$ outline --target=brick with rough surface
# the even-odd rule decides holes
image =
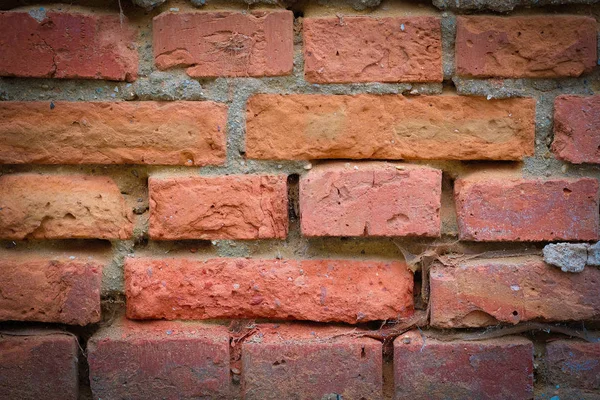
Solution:
[[[544,263],[541,257],[528,256],[514,258],[464,261],[453,267],[434,266],[430,272],[431,298],[431,325],[440,328],[482,327],[499,323],[515,324],[520,322],[533,320],[552,321],[577,321],[600,320],[600,299],[598,295],[598,285],[600,281],[600,268],[587,268],[576,274],[566,274],[559,269]]]
[[[458,16],[457,21],[456,46],[456,71],[458,75],[477,77],[529,78],[576,77],[592,71],[597,61],[597,42],[596,21],[593,17],[568,15],[539,15],[518,17],[490,16]]]
[[[111,178],[99,176],[71,175],[40,175],[31,173],[0,175],[0,239],[52,239],[75,238],[126,239],[132,237],[133,225],[132,211],[127,207],[119,189]]]
[[[285,324],[283,325],[259,325],[259,333],[247,338],[242,345],[242,391],[244,399],[250,400],[309,399],[382,399],[382,344],[374,339],[345,336],[353,331],[348,328]]]
[[[401,164],[396,165],[385,163],[369,162],[371,163],[337,163],[320,165],[314,168],[300,180],[300,209],[302,234],[307,236],[440,236],[441,183],[442,171],[433,168]]]
[[[185,67],[188,75],[192,77],[245,76],[274,76],[291,74],[293,66],[293,13],[287,10],[276,11],[251,11],[246,13],[222,11],[218,12],[174,13],[163,13],[153,19],[153,47],[156,66],[162,70],[177,67]]]
[[[585,342],[573,340],[557,340],[547,344],[545,357],[546,365],[546,373],[549,383],[560,386],[564,388],[578,388],[590,390],[600,390],[600,342]],[[590,337],[598,337],[597,332],[590,333]]]
[[[303,25],[305,68],[305,76],[308,81],[317,83],[388,82],[441,82],[443,78],[442,73],[442,55],[440,19],[435,17],[360,17],[344,17],[342,22],[339,17],[319,18],[304,18]]]
[[[92,336],[87,346],[91,388],[95,399],[229,399],[229,385],[230,381],[229,364],[229,336],[226,327],[217,325],[192,322],[155,321],[142,323],[121,319],[111,326],[101,329]]]
[[[49,102],[0,102],[0,163],[11,164],[37,163],[42,164],[151,164],[200,166],[210,164],[222,164],[225,160],[225,139],[227,108],[223,105],[211,102],[57,102],[51,107]]]
[[[100,295],[102,272],[103,265],[96,261],[71,259],[65,257],[51,258],[31,253],[26,255],[13,255],[8,252],[0,253],[0,314],[0,321],[10,320],[47,322],[83,325],[99,322],[101,310],[100,303]]]
[[[157,240],[202,239],[248,239],[285,238],[288,230],[287,187],[287,178],[282,175],[233,175],[229,176],[164,178],[149,178],[150,208],[149,233],[151,238]]]
[[[600,163],[600,95],[583,97],[579,96],[562,95],[555,98],[554,109],[554,140],[552,144],[552,150],[559,159],[578,164],[585,163]]]
[[[286,160],[347,158],[355,159],[432,159],[475,160],[481,159],[518,160],[527,155],[533,155],[534,145],[534,122],[535,100],[524,98],[497,100],[464,96],[429,96],[407,97],[400,95],[290,95],[258,94],[249,99],[247,108],[246,153],[248,158]]]
[[[251,259],[223,258],[203,260],[179,258],[162,259],[144,258],[127,258],[125,264],[125,288],[127,299],[127,317],[134,319],[158,319],[263,318],[352,323],[409,317],[413,314],[413,276],[404,263],[342,260],[301,260]]]
[[[523,179],[500,176],[496,177],[484,175],[460,179],[455,182],[455,196],[460,240],[480,241],[555,241],[559,240],[576,241],[598,240],[599,217],[598,180],[591,178],[569,179]]]
[[[394,340],[394,372],[395,400],[428,400],[435,399],[454,400],[467,399],[514,400],[528,399],[533,397],[533,342],[521,337],[507,336],[502,338],[477,341],[454,340],[449,342],[423,337],[419,331],[409,331]]]
[[[137,32],[124,17],[122,24],[119,15],[78,13],[72,12],[45,12],[40,9],[27,12],[0,12],[0,76],[32,77],[37,78],[65,78],[102,79],[120,81],[133,81],[137,78],[138,68],[138,55],[135,43]]]
[[[5,330],[0,335],[0,398],[4,399],[27,400],[78,400],[78,347],[76,337],[67,333],[54,330],[30,329],[14,329],[9,331]]]

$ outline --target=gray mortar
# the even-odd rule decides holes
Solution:
[[[546,245],[543,250],[544,261],[549,264],[560,268],[564,272],[578,273],[583,271],[586,265],[588,254],[588,245],[580,243],[557,243]]]
[[[232,0],[235,2],[243,3],[251,6],[254,5],[275,5],[287,7],[291,6],[300,0]],[[346,0],[346,3],[350,5],[354,9],[358,11],[366,10],[370,8],[374,8],[380,5],[381,0]],[[196,7],[203,7],[206,5],[211,3],[211,0],[190,0],[190,3]],[[331,4],[331,1],[327,0],[318,0],[317,4],[326,6]],[[136,1],[152,1],[150,0],[133,0]]]
[[[166,2],[168,0],[132,0],[133,4],[134,4],[147,10],[151,10],[156,7]]]
[[[444,80],[450,80],[454,74],[455,71],[454,64],[455,53],[454,52],[456,29],[456,16],[450,12],[443,12],[441,22],[442,44],[442,49],[443,51],[442,56],[443,72]]]
[[[589,246],[588,251],[587,265],[591,266],[600,267],[600,242],[596,242],[596,243]]]
[[[506,12],[511,11],[516,8],[552,6],[561,5],[584,4],[596,4],[599,0],[433,0],[432,2],[435,7],[443,10],[468,11],[487,11]]]

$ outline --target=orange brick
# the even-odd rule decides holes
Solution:
[[[0,102],[0,163],[20,164],[25,163],[56,164],[149,164],[193,166],[224,163],[226,147],[225,138],[227,111],[226,106],[210,102],[55,102],[52,109],[47,102]]]

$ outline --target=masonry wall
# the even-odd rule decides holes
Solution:
[[[473,2],[340,1],[234,2],[167,0],[88,1],[63,4],[5,1],[0,7],[0,184],[0,398],[15,399],[220,399],[596,399],[600,397],[600,248],[599,244],[600,78],[598,67],[598,5],[593,1],[562,0],[546,2],[480,0]]]

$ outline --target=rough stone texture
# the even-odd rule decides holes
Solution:
[[[600,320],[600,299],[597,294],[600,280],[600,268],[587,268],[579,274],[566,274],[552,266],[545,264],[540,257],[530,256],[517,258],[465,261],[454,267],[442,267],[437,265],[432,268],[430,276],[431,288],[431,325],[438,328],[480,327],[501,323],[516,323],[529,320],[560,321]]]
[[[158,6],[163,4],[167,1],[165,0],[132,0],[132,2],[136,5],[144,8],[149,11]]]
[[[247,13],[231,12],[173,13],[163,13],[153,19],[153,46],[156,66],[162,70],[175,67],[186,67],[188,75],[195,77],[241,76],[274,76],[291,74],[293,66],[293,12],[285,10],[278,11],[252,11]]]
[[[554,140],[552,144],[552,150],[559,159],[578,164],[585,163],[600,163],[600,95],[584,97],[576,96],[562,95],[555,98],[554,109]]]
[[[518,178],[482,176],[480,177],[459,179],[455,183],[455,195],[460,239],[479,241],[513,241],[596,240],[598,236],[598,180],[591,178],[569,179],[518,179]]]
[[[242,388],[243,398],[247,400],[312,399],[382,399],[382,344],[374,339],[337,336],[351,333],[353,329],[305,325],[286,325],[259,325],[259,332],[249,337],[242,345]]]
[[[442,171],[433,168],[409,165],[371,162],[346,164],[342,163],[324,164],[314,168],[300,180],[300,209],[302,234],[308,236],[440,236],[440,218]]]
[[[230,380],[229,367],[229,336],[226,327],[195,322],[173,322],[157,321],[140,323],[122,319],[111,326],[100,330],[88,342],[88,359],[90,371],[90,381],[93,394],[95,399],[229,399],[229,384]]]
[[[25,163],[60,164],[132,164],[195,165],[222,164],[225,160],[225,137],[227,113],[226,106],[210,102],[53,102],[53,107],[47,102],[0,102],[0,163],[20,164]]]
[[[74,238],[127,239],[132,236],[133,226],[133,216],[118,188],[111,178],[99,176],[71,175],[40,175],[31,173],[0,175],[0,239],[51,239]]]
[[[600,390],[600,342],[590,343],[571,340],[558,340],[546,344],[546,376],[550,383],[564,387],[569,387],[596,390]]]
[[[32,254],[24,256],[11,255],[7,252],[0,254],[0,294],[0,321],[12,320],[21,321],[34,321],[84,325],[100,321],[100,296],[102,269],[102,265],[97,262],[90,261],[63,259],[53,259]]]
[[[533,343],[525,338],[513,336],[474,342],[458,340],[448,342],[422,337],[418,331],[409,331],[394,340],[394,379],[396,400],[461,399],[473,398],[495,400],[516,400],[533,398]]]
[[[534,78],[547,78],[569,76],[577,76],[590,71],[597,65],[597,45],[596,20],[592,17],[564,15],[560,16],[543,15],[539,16],[507,17],[481,16],[457,16],[456,51],[456,71],[458,75],[475,77]]]
[[[600,267],[600,242],[596,242],[596,243],[589,246],[588,250],[588,254],[587,265]]]
[[[199,239],[250,239],[285,238],[288,230],[287,187],[286,177],[282,175],[234,175],[213,177],[149,178],[150,206],[150,238],[158,240]]]
[[[306,260],[246,259],[224,258],[204,260],[178,259],[127,258],[125,265],[125,281],[127,300],[127,317],[134,319],[157,319],[264,318],[326,322],[338,321],[352,323],[408,317],[413,314],[413,276],[404,263],[342,260]]]
[[[123,81],[132,81],[136,79],[138,70],[138,55],[135,42],[137,33],[125,19],[121,26],[119,15],[104,15],[62,12],[45,12],[40,13],[16,12],[0,12],[0,76],[100,79]]]
[[[488,10],[502,12],[511,11],[516,7],[541,7],[549,5],[574,4],[596,4],[599,0],[433,0],[433,5],[443,10],[447,10],[447,9],[464,11],[471,10]]]
[[[78,400],[78,348],[75,336],[67,333],[53,330],[29,329],[17,329],[0,333],[0,398],[4,399],[33,400]]]
[[[264,95],[254,95],[249,99],[247,111],[246,152],[248,158],[261,159],[321,159],[325,158],[378,159],[438,159],[469,160],[486,159],[517,160],[534,153],[534,117],[535,101],[531,99],[492,100],[463,96],[431,96],[405,97],[401,95]]]
[[[543,250],[544,261],[549,264],[559,267],[564,272],[570,272],[577,273],[583,271],[587,262],[588,252],[588,245],[578,243],[576,244],[568,243],[547,244]]]
[[[441,33],[440,19],[435,17],[343,17],[345,18],[304,18],[303,24],[305,76],[308,81],[318,83],[351,82],[441,82],[443,78],[442,74]]]

